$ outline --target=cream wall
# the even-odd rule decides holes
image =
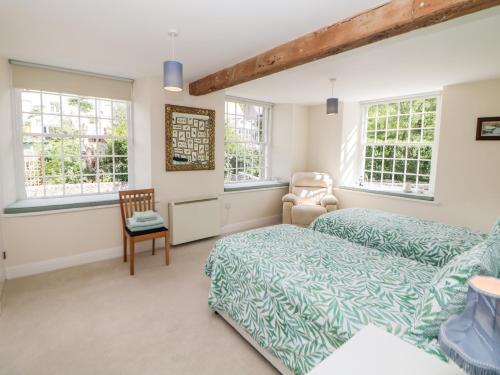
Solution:
[[[6,277],[5,270],[5,263],[2,256],[1,252],[4,251],[3,234],[3,230],[1,220],[0,221],[0,311],[1,313],[2,305],[2,299],[4,286]]]
[[[496,116],[500,113],[500,102],[497,97],[500,90],[500,79],[444,87],[442,94],[442,113],[436,174],[435,202],[429,202],[357,192],[337,188],[334,193],[339,197],[341,207],[364,207],[385,210],[439,221],[485,231],[489,230],[500,211],[500,141],[476,141],[475,137],[477,117]],[[310,132],[308,164],[310,169],[329,171],[332,175],[341,170],[341,177],[333,179],[336,186],[357,181],[357,169],[359,153],[359,148],[360,125],[359,104],[349,103],[343,105],[343,110],[339,118],[342,122],[342,142],[330,144],[324,141],[314,142]],[[317,120],[317,124],[310,124],[311,129],[316,130],[328,121],[317,114],[318,109],[315,107],[310,110],[310,121]],[[335,132],[339,129],[327,129],[325,125],[323,131]],[[333,154],[331,158],[325,158],[329,152]]]
[[[308,126],[308,107],[294,104],[276,104],[273,108],[273,116],[271,140],[271,162],[270,167],[271,173],[271,177],[288,181],[292,173],[298,171],[305,170],[307,166],[307,148]]]
[[[151,162],[152,184],[157,191],[157,195],[164,204],[170,200],[176,200],[195,197],[221,194],[223,190],[223,177],[224,155],[223,145],[224,141],[224,103],[225,99],[224,92],[219,92],[203,96],[189,96],[187,87],[182,93],[167,93],[162,87],[162,77],[157,77],[150,82],[151,98],[151,105],[150,109],[151,117]],[[211,171],[193,171],[165,172],[165,107],[167,103],[171,104],[216,110],[215,126],[215,159],[216,169]]]
[[[11,95],[10,84],[11,80],[10,69],[7,59],[0,56],[0,129],[1,133],[0,140],[0,207],[3,207],[6,202],[11,202],[15,200],[15,187],[13,178],[8,178],[7,172],[13,173],[13,163],[14,157],[12,145],[13,145],[12,137],[13,135],[11,117]],[[5,249],[3,238],[4,230],[0,219],[0,305],[5,277],[5,266],[2,253]]]
[[[282,206],[281,199],[288,191],[288,187],[283,188],[264,189],[254,190],[249,190],[241,192],[231,192],[225,193],[222,197],[222,228],[223,232],[232,232],[239,229],[245,229],[263,225],[278,224],[281,220],[281,216]]]
[[[437,169],[436,199],[433,203],[354,192],[337,188],[349,181],[356,180],[359,154],[359,103],[342,103],[339,115],[327,116],[323,105],[310,107],[282,104],[275,106],[275,124],[272,136],[272,175],[287,179],[294,171],[307,169],[332,173],[341,207],[371,207],[487,230],[500,211],[500,171],[497,167],[500,161],[500,147],[498,142],[475,142],[475,118],[482,116],[498,115],[500,108],[496,93],[500,92],[500,79],[446,87],[443,91],[443,101],[440,146]],[[137,80],[134,85],[134,121],[133,170],[137,187],[156,187],[160,213],[166,217],[168,201],[210,195],[220,195],[223,231],[227,232],[259,225],[279,222],[281,213],[281,196],[287,192],[285,188],[223,193],[223,133],[224,93],[220,92],[200,97],[189,96],[186,91],[177,94],[167,93],[161,88],[161,77],[150,77]],[[109,251],[105,254],[116,256],[120,254],[121,242],[118,206],[32,215],[1,215],[0,229],[3,233],[3,244],[8,253],[6,264],[8,269],[75,257],[85,260],[97,251]],[[164,167],[165,151],[164,107],[166,103],[216,109],[216,169],[212,171],[166,172]],[[13,162],[9,67],[5,59],[0,59],[0,124],[3,135],[0,139],[0,173],[1,187],[0,192],[2,207],[15,198]]]
[[[307,106],[298,105],[294,104],[293,107],[293,133],[291,145],[292,151],[292,162],[291,169],[289,173],[289,177],[294,172],[299,171],[303,171],[307,169],[307,157],[308,153],[307,146],[309,118],[308,118],[309,110]],[[276,139],[276,144],[279,144],[280,140]]]
[[[343,103],[341,103],[338,115],[326,115],[326,109],[325,105],[310,106],[308,113],[308,125],[307,168],[312,171],[329,173],[332,177],[335,185],[339,185],[340,173],[340,155],[342,128]]]
[[[133,143],[132,147],[133,171],[134,186],[137,188],[147,188],[151,186],[151,100],[150,79],[135,80],[133,86],[133,115]]]
[[[16,199],[16,194],[14,162],[14,149],[13,128],[11,114],[12,109],[11,98],[12,94],[11,87],[11,79],[10,66],[7,59],[0,56],[0,127],[1,131],[0,142],[0,184],[3,190],[0,202],[6,204],[13,203]]]
[[[8,252],[7,267],[11,267],[56,258],[75,255],[95,250],[101,250],[121,247],[121,239],[120,215],[118,207],[106,207],[104,208],[81,209],[70,212],[47,213],[24,215],[7,215],[2,218],[2,225],[4,232],[4,245]]]
[[[279,222],[281,213],[280,197],[286,192],[284,188],[224,194],[223,189],[224,141],[223,120],[225,96],[223,92],[197,97],[189,96],[186,89],[183,93],[165,93],[160,76],[135,80],[133,94],[133,123],[134,143],[132,149],[134,163],[132,168],[136,187],[156,187],[159,212],[167,219],[167,201],[210,195],[220,195],[223,228],[225,232],[262,224]],[[23,215],[1,215],[0,221],[4,234],[4,247],[8,251],[7,268],[13,274],[24,274],[36,269],[48,269],[68,265],[75,261],[84,263],[98,257],[111,257],[120,255],[122,246],[119,208],[115,206]],[[216,109],[216,169],[211,171],[165,172],[165,134],[164,107],[166,103],[212,109]],[[5,105],[5,99],[2,103],[2,131],[11,129],[11,123],[5,114],[10,112],[10,103]],[[5,182],[4,176],[14,182],[12,167],[7,171],[1,170],[0,179]],[[305,108],[299,108],[296,118],[302,121],[301,126],[305,128],[303,121]],[[3,94],[10,93],[10,86],[2,81]],[[8,63],[1,66],[6,70],[0,72],[8,75]],[[11,156],[13,150],[7,150],[7,157]]]
[[[293,105],[289,104],[278,104],[273,107],[273,125],[271,136],[271,173],[273,177],[284,179],[288,179],[291,168],[292,160],[291,155],[293,150],[290,147],[292,139],[293,125]],[[278,140],[282,140],[282,142],[278,142]]]

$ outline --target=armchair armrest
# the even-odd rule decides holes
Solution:
[[[324,207],[328,206],[329,205],[336,205],[338,204],[338,200],[335,196],[331,194],[327,194],[321,199],[320,204]]]
[[[298,198],[295,194],[289,193],[282,197],[282,202],[289,202],[295,205],[298,203]]]

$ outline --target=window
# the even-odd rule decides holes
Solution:
[[[272,106],[268,104],[257,103],[238,99],[227,99],[225,105],[225,158],[224,179],[225,183],[229,183],[264,180],[268,178],[268,154],[269,138],[271,114]]]
[[[433,184],[432,177],[436,135],[438,104],[438,97],[434,96],[409,98],[367,104],[364,108],[364,124],[365,128],[364,137],[363,180],[365,185],[391,190],[401,190],[405,183],[410,183],[415,192],[431,194]]]
[[[25,189],[27,198],[70,196],[114,192],[128,186],[128,166],[129,102],[91,97],[82,97],[42,91],[19,90],[22,141],[23,151]]]

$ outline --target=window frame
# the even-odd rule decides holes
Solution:
[[[429,178],[429,190],[423,193],[418,190],[412,192],[412,194],[429,196],[433,197],[435,193],[438,152],[441,119],[442,101],[442,92],[435,91],[402,96],[392,97],[374,100],[364,101],[360,103],[360,122],[361,126],[360,137],[360,141],[358,169],[358,175],[363,182],[363,188],[385,192],[393,193],[403,191],[393,185],[389,187],[382,183],[378,184],[369,183],[367,186],[364,180],[366,147],[368,144],[367,140],[368,124],[368,108],[373,105],[386,104],[404,101],[411,101],[417,99],[421,99],[436,98],[435,124],[434,131],[434,138],[431,146],[432,150]],[[394,146],[401,145],[407,146],[414,145],[423,145],[425,142],[413,142],[409,141],[403,142],[396,142],[389,144]],[[408,129],[411,130],[411,116],[409,122]],[[380,145],[380,143],[374,142],[369,145]],[[353,186],[360,186],[359,180]],[[399,111],[398,114],[398,125],[396,129],[399,129]],[[387,137],[386,140],[382,145],[387,145]],[[416,160],[420,160],[420,154]],[[423,123],[421,128],[424,129]],[[407,156],[406,158],[401,160],[407,160]],[[393,176],[395,166],[393,169]]]
[[[118,190],[108,191],[100,191],[100,184],[96,180],[97,188],[97,192],[85,193],[83,189],[83,177],[89,175],[80,170],[80,194],[66,194],[63,181],[63,195],[47,195],[46,185],[44,179],[45,175],[44,171],[41,176],[44,188],[44,195],[39,197],[28,197],[26,188],[25,167],[24,147],[23,136],[32,136],[39,137],[42,142],[46,138],[44,133],[35,133],[25,134],[23,130],[23,120],[22,93],[27,91],[40,93],[41,107],[43,106],[43,94],[51,94],[59,96],[61,101],[61,106],[59,114],[53,114],[61,117],[61,127],[62,125],[62,117],[71,115],[64,115],[62,111],[62,97],[65,96],[78,98],[89,98],[95,100],[102,100],[111,102],[111,112],[114,102],[122,103],[126,105],[127,136],[116,138],[114,134],[110,135],[96,134],[94,138],[92,135],[82,135],[80,131],[77,135],[56,134],[52,136],[63,139],[76,139],[81,143],[82,138],[95,139],[126,139],[127,143],[127,154],[118,156],[127,158],[127,173],[128,177],[127,188],[134,187],[133,166],[133,103],[126,100],[83,95],[34,89],[12,88],[14,121],[12,121],[14,128],[14,144],[16,175],[16,188],[18,200],[44,199],[71,199],[79,197],[88,197],[117,194]],[[113,111],[110,118],[99,117],[96,106],[95,111],[96,126],[98,126],[99,119],[109,119],[113,127]],[[86,116],[82,116],[78,107],[78,115],[72,116],[78,118],[79,127],[79,131],[81,130],[81,118],[86,118]],[[115,181],[115,175],[123,175],[115,172],[115,163],[113,159],[113,172],[104,174],[113,176],[113,181]],[[100,174],[97,161],[95,175],[97,179]],[[104,157],[110,157],[114,158],[116,155],[113,149],[113,155],[101,155]],[[65,179],[67,176],[62,169],[60,177]],[[64,148],[63,146],[60,156],[64,161]],[[80,152],[79,159],[81,163],[84,158]],[[43,111],[42,109],[39,116],[43,116]],[[99,160],[99,154],[94,156]]]
[[[260,168],[263,175],[261,178],[254,180],[248,180],[226,181],[225,176],[226,169],[225,168],[225,159],[224,162],[224,185],[230,186],[235,184],[242,185],[251,185],[255,183],[261,183],[264,181],[269,181],[271,174],[271,140],[273,116],[273,110],[274,104],[272,103],[231,96],[226,96],[224,103],[224,152],[225,152],[227,144],[241,143],[246,144],[255,144],[256,142],[246,141],[237,142],[231,141],[227,141],[225,136],[226,130],[226,121],[228,117],[228,114],[226,110],[228,102],[239,103],[238,104],[259,106],[263,107],[263,128],[264,141],[256,143],[263,146],[263,156],[264,166]],[[262,165],[262,158],[259,163]]]

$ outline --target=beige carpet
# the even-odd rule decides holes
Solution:
[[[172,264],[168,268],[163,265],[163,252],[159,251],[154,258],[149,252],[138,254],[136,262],[136,276],[130,278],[127,265],[119,259],[110,260],[10,281],[6,285],[0,322],[0,374],[225,374],[277,374],[274,368],[228,325],[208,308],[207,301],[209,281],[203,272],[204,264],[214,240],[206,240],[172,248]]]

